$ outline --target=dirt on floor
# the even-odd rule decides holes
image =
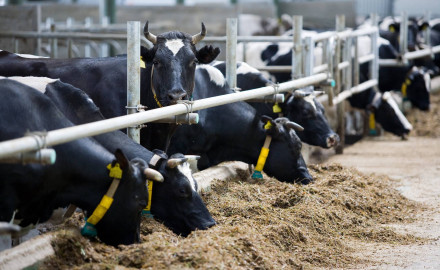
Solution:
[[[430,112],[413,111],[408,117],[414,126],[414,131],[407,142],[394,136],[372,137],[345,149],[344,155],[332,156],[322,165],[309,165],[309,170],[316,181],[307,186],[289,184],[267,177],[258,182],[252,181],[246,172],[241,177],[227,182],[217,182],[209,193],[203,194],[203,199],[218,224],[206,231],[197,231],[184,238],[174,234],[158,222],[146,218],[142,220],[141,243],[129,246],[110,247],[96,240],[82,237],[79,233],[83,218],[79,212],[52,231],[58,238],[52,243],[57,254],[39,265],[39,269],[113,269],[134,268],[157,269],[382,269],[435,269],[440,265],[429,261],[440,262],[440,215],[437,210],[440,205],[439,175],[440,171],[440,114],[439,110],[440,100],[439,95],[433,97],[433,106]]]

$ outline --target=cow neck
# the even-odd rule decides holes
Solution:
[[[81,230],[81,234],[84,236],[94,237],[97,236],[96,224],[102,219],[111,206],[113,202],[113,198],[116,191],[122,178],[122,171],[118,163],[113,164],[111,163],[106,167],[109,171],[109,177],[113,179],[111,184],[106,193],[102,198],[100,202],[93,212],[86,220],[85,224]]]
[[[151,65],[150,80],[150,86],[153,96],[154,99],[156,103],[159,108],[163,107],[159,100],[158,100],[156,92],[154,86],[153,82],[154,70],[154,64]]]

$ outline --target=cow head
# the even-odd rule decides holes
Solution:
[[[429,23],[425,21],[418,21],[414,18],[409,18],[408,23],[408,43],[407,43],[409,51],[413,51],[417,50],[417,46],[422,42],[421,31],[425,30],[429,25]],[[393,18],[386,18],[382,23],[386,24],[387,30],[393,34],[393,39],[398,43],[392,42],[394,46],[398,49],[398,44],[400,44],[399,36],[401,29],[401,22]]]
[[[175,233],[184,236],[186,236],[195,230],[204,230],[216,224],[197,191],[198,186],[196,181],[193,177],[188,162],[188,157],[181,154],[174,154],[168,159],[163,159],[156,169],[164,175],[165,179],[162,183],[155,183],[153,187],[151,210],[151,214],[157,219],[162,222]],[[166,158],[162,152],[161,156]],[[160,151],[155,150],[157,154]]]
[[[214,60],[220,52],[219,48],[215,48],[211,46],[205,46],[197,51],[195,45],[205,37],[206,31],[205,25],[202,22],[202,29],[200,33],[192,36],[182,32],[172,31],[156,36],[149,32],[148,27],[148,20],[144,27],[144,35],[154,46],[150,49],[142,48],[141,55],[143,59],[151,69],[150,76],[151,80],[150,84],[151,90],[156,97],[158,106],[165,106],[174,104],[179,100],[191,98],[194,87],[195,68],[198,63],[207,64]]]
[[[115,155],[116,159],[113,164],[118,163],[122,171],[122,178],[114,196],[114,201],[109,209],[102,219],[96,224],[97,236],[104,242],[111,245],[128,244],[132,244],[139,241],[141,211],[147,205],[148,199],[148,193],[146,190],[146,178],[158,180],[157,176],[161,177],[159,173],[153,177],[147,172],[151,171],[145,161],[141,159],[134,159],[129,162],[121,150],[116,150]]]
[[[377,92],[374,97],[372,102],[370,108],[375,114],[375,120],[381,125],[384,130],[392,133],[403,138],[412,130],[412,126],[400,110],[397,104],[388,91],[382,94]]]
[[[297,134],[300,140],[309,144],[319,146],[325,148],[330,148],[336,146],[339,142],[339,136],[332,130],[326,117],[324,108],[320,102],[315,97],[312,91],[308,91],[296,90],[288,99],[285,103],[285,114],[287,118],[299,124],[304,127],[304,131],[297,131]]]
[[[429,72],[425,68],[413,67],[409,72],[405,81],[402,86],[402,92],[406,93],[407,98],[413,105],[421,110],[429,110],[430,104],[430,98],[431,78]]]
[[[310,183],[313,179],[309,173],[305,163],[301,154],[301,142],[294,130],[301,130],[304,128],[284,117],[276,118],[275,120],[267,116],[262,116],[261,119],[265,127],[266,134],[272,136],[272,141],[269,147],[270,151],[265,164],[264,170],[268,175],[272,176],[281,181],[288,182],[296,182],[304,184]],[[291,166],[285,166],[286,163],[291,164]],[[270,128],[268,125],[270,122]]]

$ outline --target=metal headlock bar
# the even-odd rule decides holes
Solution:
[[[68,142],[74,140],[117,130],[157,120],[176,115],[187,113],[187,106],[183,104],[177,104],[137,113],[85,124],[47,132],[46,141],[46,146],[52,146]],[[273,94],[274,90],[272,86],[262,87],[262,88],[203,99],[194,101],[192,108],[195,111],[236,102]],[[16,139],[0,142],[0,158],[23,152],[34,151],[38,149],[38,146],[33,138],[29,137],[24,137]],[[327,74],[322,73],[291,81],[279,84],[279,91],[280,93],[307,86],[313,84],[317,84],[327,79]]]

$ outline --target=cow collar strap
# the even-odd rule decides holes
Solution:
[[[153,216],[151,213],[152,195],[153,185],[153,181],[149,180],[147,180],[148,199],[148,203],[146,207],[142,210],[142,215],[149,218],[152,218]]]
[[[261,149],[259,157],[253,174],[252,175],[252,179],[263,179],[262,172],[265,164],[269,153],[269,148],[272,138],[270,135],[267,135],[263,146]],[[264,129],[269,130],[272,126],[273,125],[269,122],[268,121],[264,127]]]
[[[81,230],[81,234],[84,236],[94,237],[98,235],[95,226],[104,216],[114,201],[113,197],[119,185],[120,181],[122,177],[122,170],[117,162],[114,166],[112,164],[108,164],[107,169],[111,170],[110,171],[109,175],[113,180],[107,192],[103,197],[99,204],[95,209],[91,216],[88,217],[84,226]]]
[[[153,83],[154,66],[154,65],[153,63],[151,70],[151,75],[150,82],[151,88],[153,95],[153,97],[156,102],[156,104],[157,104],[159,108],[163,107],[161,103],[159,101],[157,97],[155,89]]]
[[[407,87],[411,84],[411,80],[407,79],[404,79],[406,80],[402,83],[401,90],[404,101],[405,100],[409,99],[407,97]]]

